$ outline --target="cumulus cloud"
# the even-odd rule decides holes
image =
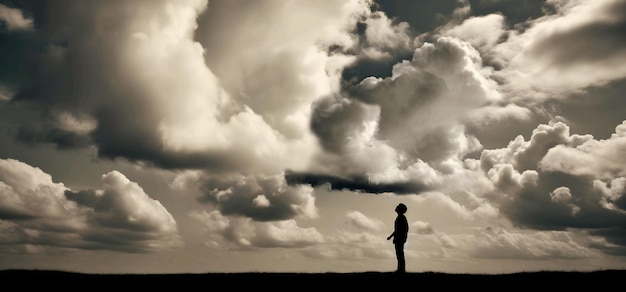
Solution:
[[[259,174],[246,176],[241,174],[223,175],[219,176],[207,174],[202,172],[187,172],[178,176],[172,184],[177,188],[192,188],[201,190],[201,194],[198,198],[199,202],[210,204],[220,209],[221,214],[228,216],[244,216],[255,221],[268,221],[287,220],[297,217],[310,219],[317,218],[318,214],[312,187],[307,185],[288,185],[283,174],[269,175]]]
[[[352,46],[354,41],[347,32],[356,20],[368,11],[369,1],[352,0],[350,1],[323,1],[305,4],[286,1],[257,1],[253,3],[246,1],[211,1],[207,10],[198,20],[199,29],[194,33],[198,40],[206,49],[205,56],[207,64],[219,78],[222,86],[240,103],[249,107],[274,129],[290,139],[304,139],[309,134],[308,123],[310,112],[310,103],[322,95],[328,94],[337,81],[331,75],[326,66],[334,60],[325,52],[327,45]],[[231,17],[236,13],[239,17]]]
[[[40,169],[13,159],[2,159],[0,163],[0,222],[2,222],[2,242],[9,248],[19,248],[27,245],[48,248],[57,247],[87,249],[104,249],[131,252],[152,252],[160,250],[179,247],[182,243],[178,237],[176,222],[170,213],[157,201],[150,198],[139,185],[129,180],[121,172],[113,171],[102,176],[101,189],[92,190],[72,191],[62,183],[53,182],[52,177]]]
[[[575,175],[586,176],[591,176],[601,179],[611,179],[617,176],[626,176],[626,171],[623,150],[626,146],[626,120],[615,128],[615,132],[607,139],[596,140],[590,135],[574,135],[570,138],[571,142],[567,144],[562,144],[555,147],[550,150],[541,161],[541,167],[546,170],[551,171],[558,171]]]
[[[357,228],[358,229],[373,231],[381,229],[385,224],[379,220],[369,218],[362,213],[358,211],[349,211],[345,216],[345,222],[349,225]]]
[[[415,230],[411,232],[414,232],[420,234],[434,234],[436,230],[432,227],[432,225],[427,222],[420,221],[416,221],[416,222],[411,223],[411,230]]]
[[[384,77],[389,76],[393,65],[400,61],[410,57],[415,46],[413,39],[414,30],[407,22],[395,17],[389,17],[385,11],[380,10],[381,1],[368,1],[369,8],[357,17],[350,30],[353,42],[341,44],[329,47],[329,51],[334,54],[339,52],[343,55],[347,55],[351,57],[350,61],[341,71],[342,82],[349,84],[357,83],[369,76],[377,76]]]
[[[8,219],[15,218],[21,218],[52,217],[57,215],[61,215],[69,220],[70,225],[80,225],[76,223],[72,223],[72,215],[77,215],[77,206],[64,197],[64,192],[67,188],[61,183],[56,183],[52,181],[52,177],[40,169],[13,159],[2,159],[0,162],[0,185],[2,188],[2,218]],[[58,223],[63,223],[62,219]]]
[[[498,43],[505,32],[505,19],[503,15],[499,14],[490,14],[485,16],[476,16],[468,18],[458,25],[441,32],[442,35],[453,36],[468,42],[474,47],[484,52],[488,52],[492,48]]]
[[[255,222],[250,219],[237,216],[224,216],[218,211],[212,211],[208,213],[205,211],[193,211],[189,215],[203,224],[208,236],[208,246],[216,248],[226,248],[219,243],[223,239],[241,248],[266,248],[287,247],[291,248],[302,247],[319,244],[325,241],[322,236],[315,228],[303,228],[298,226],[295,220],[291,219],[287,220],[278,220],[271,222]]]
[[[558,145],[566,143],[568,138],[570,137],[569,128],[564,122],[553,120],[546,124],[542,124],[532,131],[529,141],[525,141],[523,136],[519,135],[512,141],[508,144],[507,148],[495,149],[486,149],[481,154],[481,163],[484,170],[491,169],[494,165],[504,163],[509,163],[516,169],[522,171],[529,170],[536,170],[540,161],[547,153],[552,148]]]
[[[28,30],[33,28],[33,20],[24,16],[23,12],[19,9],[9,7],[3,4],[0,4],[0,24],[4,24],[8,30]]]
[[[411,49],[411,45],[410,28],[407,22],[400,22],[394,25],[391,19],[389,19],[385,13],[381,11],[375,11],[367,14],[361,24],[365,27],[362,38],[358,49],[362,50],[362,57],[374,59],[391,59],[394,55],[401,54]]]
[[[479,150],[481,146],[478,140],[465,132],[464,120],[469,117],[468,113],[495,102],[501,99],[489,72],[483,69],[479,53],[469,44],[455,38],[443,37],[435,43],[427,43],[415,50],[412,60],[400,62],[394,66],[392,76],[387,78],[368,77],[338,96],[334,95],[318,100],[314,105],[311,126],[325,152],[319,155],[312,172],[325,173],[344,181],[344,185],[348,185],[350,181],[370,183],[373,189],[387,186],[390,191],[398,191],[398,184],[403,185],[410,191],[419,192],[442,183],[442,175],[449,174],[462,167],[462,160],[466,154]],[[302,179],[312,182],[318,180],[333,179],[313,175]],[[360,188],[367,190],[367,184]]]
[[[624,200],[619,193],[624,179],[624,165],[621,153],[624,123],[616,127],[615,135],[605,140],[596,140],[590,135],[569,134],[569,126],[563,122],[554,120],[549,123],[537,126],[528,141],[520,136],[514,140],[505,148],[483,150],[480,161],[483,170],[495,186],[488,200],[499,206],[500,212],[518,226],[543,230],[557,230],[570,229],[579,230],[604,239],[608,244],[599,248],[608,253],[622,254],[624,250],[623,241],[625,234],[620,222],[624,220]]]

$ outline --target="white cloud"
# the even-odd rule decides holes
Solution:
[[[144,192],[143,188],[136,183],[131,181],[118,171],[112,171],[102,176],[101,185],[101,189],[95,190],[90,199],[87,194],[79,194],[73,198],[83,206],[93,208],[99,211],[89,215],[89,220],[106,227],[111,226],[124,226],[132,230],[149,230],[165,234],[175,234],[177,230],[176,223],[172,216],[159,201],[152,199]]]
[[[53,218],[57,216],[62,219],[66,219],[69,224],[80,226],[80,213],[76,204],[66,199],[63,193],[68,189],[61,183],[53,182],[52,177],[40,169],[14,159],[2,159],[0,162],[0,189],[2,189],[0,200],[0,205],[4,219],[15,217],[20,218],[38,217],[45,218],[49,217]],[[65,220],[59,220],[57,223],[63,224]],[[75,215],[77,219],[72,219]]]
[[[620,29],[626,17],[623,2],[614,0],[602,0],[600,1],[550,1],[558,12],[528,21],[529,28],[521,32],[513,30],[509,32],[507,40],[494,48],[496,62],[505,67],[495,75],[505,80],[502,88],[511,99],[515,99],[540,101],[551,98],[565,97],[569,93],[591,86],[603,85],[626,76],[626,44],[612,33]]]
[[[553,202],[568,202],[571,198],[572,196],[569,188],[567,187],[559,187],[549,194]]]
[[[8,101],[12,99],[15,93],[6,86],[2,84],[0,84],[0,102],[4,101],[4,102]]]
[[[60,112],[56,117],[57,127],[65,131],[82,135],[86,135],[92,132],[97,126],[97,122],[92,117],[86,116],[76,116],[71,113],[67,112]]]
[[[411,232],[417,233],[420,234],[434,234],[436,231],[432,225],[426,222],[421,221],[417,221],[412,223],[411,222],[410,228]]]
[[[228,228],[230,222],[228,217],[224,216],[218,211],[213,211],[209,213],[203,210],[201,211],[193,211],[189,213],[189,216],[203,223],[203,227],[210,233],[215,232],[221,232]]]
[[[520,121],[527,121],[531,119],[532,115],[532,111],[528,108],[513,104],[507,104],[503,106],[497,105],[489,105],[476,110],[468,114],[467,124],[480,128],[505,122],[509,120]]]
[[[366,44],[361,44],[364,48],[364,54],[371,58],[376,59],[389,57],[389,51],[407,51],[411,48],[410,28],[407,22],[401,22],[394,25],[384,12],[380,11],[374,11],[376,12],[369,13],[363,22],[367,25],[364,34]]]
[[[390,242],[385,239],[386,235],[379,235],[368,232],[357,232],[346,230],[336,230],[326,237],[325,245],[317,247],[314,250],[307,252],[307,255],[314,258],[333,259],[356,261],[362,261],[366,259],[373,259],[377,260],[384,259],[391,259],[396,258]],[[411,251],[406,250],[406,256],[410,258]]]
[[[345,221],[349,226],[353,226],[359,229],[367,230],[372,231],[379,230],[385,225],[382,221],[375,219],[368,218],[367,216],[362,213],[358,211],[349,211],[345,216]]]
[[[601,206],[609,210],[617,212],[626,215],[626,208],[621,208],[618,206],[620,200],[622,200],[626,190],[626,177],[618,177],[606,183],[602,181],[598,180],[594,180],[593,183],[594,190],[598,191],[603,196],[600,200]]]
[[[195,211],[190,213],[190,216],[202,223],[207,233],[207,240],[217,242],[225,240],[241,248],[249,248],[253,247],[260,248],[293,247],[304,247],[318,244],[324,242],[322,235],[313,227],[305,228],[298,226],[295,220],[287,220],[268,222],[255,222],[248,218],[224,216],[218,211],[213,211],[209,213],[205,211]]]
[[[421,194],[413,199],[420,205],[427,206],[427,208],[411,211],[428,217],[435,218],[427,223],[430,226],[447,226],[454,222],[453,226],[460,227],[468,227],[483,221],[492,222],[499,217],[499,212],[496,206],[484,198],[474,195],[476,188],[472,186],[468,186],[463,182],[467,189],[465,192],[453,188],[445,193],[441,192],[431,192]],[[416,223],[419,231],[423,228],[429,230],[434,227],[425,226],[420,223]],[[443,217],[436,216],[436,214],[449,214]]]
[[[499,14],[490,14],[485,16],[470,17],[457,26],[449,28],[441,33],[442,35],[455,37],[468,42],[474,47],[483,52],[488,51],[499,41],[501,36],[505,33],[505,19],[503,15]]]
[[[353,41],[347,32],[359,16],[369,11],[369,1],[353,0],[349,1],[323,1],[308,3],[300,3],[288,1],[259,1],[252,3],[245,1],[211,1],[204,17],[200,18],[199,27],[196,33],[198,39],[206,49],[205,55],[208,65],[219,78],[222,85],[238,102],[247,106],[279,133],[290,139],[312,141],[307,138],[309,134],[308,125],[310,114],[310,103],[321,96],[329,94],[339,81],[326,71],[327,64],[335,60],[324,52],[326,46],[340,44],[351,46]],[[236,13],[239,17],[230,17]]]
[[[253,200],[254,205],[260,207],[266,207],[270,206],[270,201],[263,195],[257,195]]]
[[[314,227],[304,228],[297,226],[296,220],[286,220],[270,223],[263,223],[258,226],[255,233],[255,237],[250,241],[256,246],[264,247],[285,246],[298,246],[314,244],[323,242],[323,237]]]
[[[611,179],[617,176],[622,176],[626,175],[626,161],[622,152],[626,145],[626,136],[621,133],[621,129],[626,125],[626,120],[616,127],[616,131],[610,138],[602,140],[596,140],[589,136],[572,136],[572,144],[563,143],[549,150],[540,162],[541,166],[544,170],[559,171],[576,175],[588,175],[600,179]]]
[[[0,23],[4,22],[9,30],[28,30],[33,28],[33,20],[25,17],[23,13],[20,9],[13,8],[2,4],[0,4]]]
[[[176,223],[173,217],[159,202],[152,199],[135,183],[130,181],[116,170],[102,176],[102,189],[73,192],[61,183],[53,182],[51,176],[40,169],[13,159],[2,159],[0,165],[0,218],[8,227],[2,232],[8,232],[6,242],[10,247],[28,244],[44,248],[65,247],[69,248],[104,249],[132,252],[142,252],[179,247],[181,242],[178,237]]]
[[[569,131],[569,127],[564,123],[557,120],[552,120],[547,124],[540,124],[532,132],[530,139],[527,142],[522,135],[518,135],[515,139],[508,144],[507,148],[497,149],[487,149],[482,151],[481,156],[481,162],[483,169],[487,170],[497,164],[504,163],[510,163],[517,169],[521,171],[537,169],[538,165],[549,150],[558,145],[565,144],[570,136]]]

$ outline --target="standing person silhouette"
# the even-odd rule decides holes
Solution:
[[[393,239],[397,261],[397,268],[396,273],[403,273],[406,271],[405,266],[404,245],[407,240],[408,231],[409,229],[408,222],[404,214],[406,213],[407,209],[406,204],[401,203],[396,206],[395,211],[397,214],[394,224],[394,230],[391,235],[387,236],[387,240]]]

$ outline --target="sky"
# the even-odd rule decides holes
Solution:
[[[405,203],[410,228],[405,250],[407,272],[496,273],[555,270],[567,272],[626,268],[626,0],[254,0],[155,0],[151,1],[95,0],[0,0],[0,269],[47,269],[95,273],[331,272],[394,271],[396,266],[394,246],[386,237],[393,232],[396,204]]]

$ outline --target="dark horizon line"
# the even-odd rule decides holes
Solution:
[[[290,272],[268,271],[253,271],[231,272],[182,272],[168,273],[164,272],[130,273],[110,273],[84,272],[56,269],[41,269],[35,268],[29,269],[10,268],[6,269],[0,269],[0,275],[8,273],[48,273],[67,274],[90,275],[103,275],[101,276],[111,275],[115,276],[120,275],[127,275],[131,276],[136,275],[140,276],[144,275],[148,276],[153,275],[216,275],[239,274],[301,274],[324,275],[336,274],[340,275],[361,274],[399,274],[394,271],[366,271],[344,272],[331,271],[323,272],[300,272],[296,271]],[[605,269],[581,270],[533,270],[510,272],[499,272],[495,273],[481,272],[469,272],[465,273],[459,272],[427,271],[407,271],[403,274],[459,275],[496,276],[526,274],[581,274],[604,273],[626,273],[626,268],[622,269],[607,268]]]

